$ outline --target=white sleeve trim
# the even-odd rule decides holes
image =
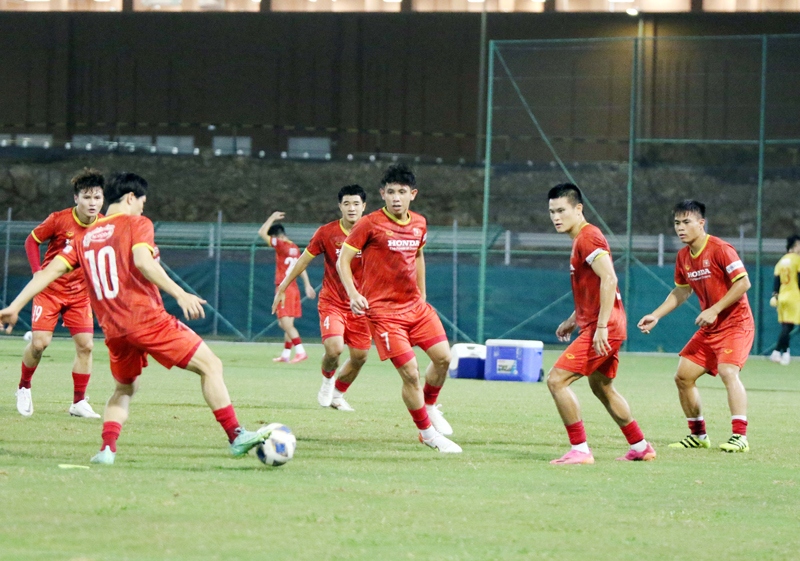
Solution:
[[[741,260],[737,260],[729,264],[726,268],[726,274],[730,274],[734,271],[740,268],[744,268],[743,264]]]
[[[608,253],[608,251],[604,249],[600,248],[596,248],[586,259],[586,263],[591,266],[596,258],[607,253]]]

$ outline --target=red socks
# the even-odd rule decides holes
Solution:
[[[334,386],[336,390],[343,394],[347,391],[351,384],[352,383],[345,383],[340,380],[336,379]]]
[[[291,342],[287,348],[291,348],[292,345],[296,346],[302,344],[302,341],[300,337],[299,337],[292,339]]]
[[[330,379],[331,378],[335,375],[336,371],[335,367],[333,370],[329,371],[324,370],[324,369],[325,368],[321,369],[322,374],[326,379]]]
[[[699,417],[697,418],[691,418],[687,419],[689,429],[691,435],[706,435],[706,429],[705,422],[703,417]]]
[[[425,383],[423,390],[424,399],[426,405],[434,405],[438,398],[440,392],[443,386],[435,386]]]
[[[27,367],[23,362],[21,365],[21,375],[20,382],[18,387],[22,388],[31,389],[31,380],[34,373],[38,365],[33,367]]]
[[[90,378],[91,374],[84,374],[73,372],[72,371],[72,375],[74,387],[74,392],[73,403],[76,403],[84,399],[85,399],[85,394]]]
[[[732,418],[732,430],[733,434],[738,434],[746,437],[747,425],[748,423],[746,419],[736,418]]]
[[[212,411],[215,417],[227,434],[229,442],[233,442],[237,435],[236,429],[240,427],[232,404],[226,407]]]
[[[571,445],[575,446],[586,442],[586,435],[584,425],[582,421],[579,421],[575,423],[570,425],[565,425],[568,434],[569,440]]]
[[[102,440],[102,444],[100,449],[103,450],[107,445],[111,450],[112,452],[116,452],[116,442],[121,432],[121,424],[113,421],[109,421],[103,423]]]
[[[287,349],[291,349],[293,345],[293,343],[289,341],[286,341],[284,344],[284,348]]]
[[[424,406],[417,410],[409,410],[413,420],[419,430],[424,430],[430,428],[432,424],[429,418],[426,408]]]
[[[621,429],[628,443],[631,445],[635,444],[644,440],[644,435],[635,419]]]

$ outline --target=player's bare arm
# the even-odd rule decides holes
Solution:
[[[718,315],[723,311],[736,302],[748,291],[751,286],[748,276],[744,275],[735,281],[723,297],[716,303],[700,313],[695,320],[695,324],[701,327],[712,325],[716,322]]]
[[[55,258],[42,270],[37,272],[33,277],[26,285],[15,299],[4,309],[0,311],[0,327],[7,333],[11,333],[13,327],[17,322],[19,313],[26,304],[55,280],[70,271],[71,269],[63,259],[59,258]]]
[[[336,266],[343,285],[350,299],[350,307],[354,314],[359,315],[364,315],[369,306],[367,299],[359,293],[355,286],[351,265],[353,259],[357,255],[357,251],[349,246],[344,245],[341,250]]]
[[[171,279],[163,268],[153,257],[150,248],[144,245],[138,245],[133,248],[134,264],[143,275],[148,280],[175,299],[182,310],[186,320],[196,319],[205,317],[203,305],[207,301],[185,291]]]
[[[307,268],[316,256],[312,255],[308,251],[304,251],[301,256],[295,264],[289,271],[287,275],[277,288],[272,307],[272,314],[276,313],[278,307],[283,307],[285,303],[285,291],[288,287],[300,274],[305,272]]]
[[[285,219],[285,212],[277,211],[272,213],[262,226],[259,228],[258,233],[263,240],[269,244],[269,237],[267,233],[270,228],[275,221]]]
[[[301,271],[301,275],[304,285],[305,289],[306,297],[313,300],[316,296],[316,292],[311,284],[307,271]]]
[[[693,291],[689,286],[676,286],[669,294],[665,300],[657,309],[641,318],[636,326],[644,333],[648,334],[656,325],[660,319],[673,311],[685,302],[691,295]]]
[[[560,323],[556,331],[556,335],[559,341],[565,342],[569,342],[572,333],[576,327],[576,313],[574,310],[571,315],[567,319]]]
[[[608,339],[608,322],[611,315],[616,297],[617,289],[617,277],[615,272],[610,254],[606,253],[594,259],[591,266],[593,271],[600,279],[600,308],[595,333],[593,337],[593,348],[600,356],[607,356],[612,348]]]
[[[426,267],[422,247],[416,252],[416,280],[421,293],[422,301],[426,303]]]

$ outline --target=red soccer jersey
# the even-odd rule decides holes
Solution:
[[[319,295],[319,305],[330,304],[349,309],[349,298],[337,272],[336,265],[342,246],[348,234],[342,225],[341,219],[324,225],[317,229],[305,251],[314,257],[324,253],[324,272],[322,289]],[[360,251],[350,264],[356,287],[360,287],[363,273],[362,262],[362,254]]]
[[[154,242],[154,230],[152,222],[144,216],[132,216],[124,214],[114,214],[98,220],[78,237],[74,246],[66,247],[58,257],[64,260],[70,268],[80,267],[88,285],[92,308],[107,339],[123,336],[129,333],[141,330],[162,320],[170,315],[165,311],[158,287],[144,277],[134,264],[133,247],[144,244],[158,258],[159,252]]]
[[[66,246],[72,244],[77,235],[83,232],[89,225],[81,222],[74,207],[52,213],[30,233],[37,243],[41,244],[49,240],[44,259],[40,268],[45,267],[58,255],[64,250]],[[79,272],[71,272],[64,275],[52,283],[47,289],[64,294],[75,294],[84,291],[87,287],[83,275]],[[34,273],[40,269],[34,269]]]
[[[600,229],[593,225],[587,223],[574,239],[570,260],[570,274],[576,314],[576,322],[581,331],[587,330],[594,331],[596,326],[600,309],[600,287],[601,279],[592,268],[592,262],[601,255],[608,254],[610,259],[610,248]],[[619,290],[617,289],[613,308],[608,323],[608,339],[613,340],[625,340],[627,333],[626,317]]]
[[[276,237],[270,237],[270,245],[275,249],[276,255],[275,284],[277,287],[285,279],[290,270],[294,267],[300,256],[300,252],[298,246],[292,242],[287,240],[282,240]]]
[[[416,213],[409,211],[409,220],[400,223],[383,208],[363,217],[358,221],[345,240],[345,244],[355,251],[363,251],[363,265],[362,282],[360,290],[369,303],[369,311],[381,314],[391,314],[400,313],[412,308],[421,298],[421,292],[417,282],[416,254],[425,244],[427,236],[427,226],[425,218]]]
[[[722,299],[735,281],[748,274],[735,249],[728,243],[714,236],[707,235],[706,242],[697,255],[692,255],[690,247],[684,247],[678,252],[675,271],[675,282],[677,286],[689,287],[697,294],[702,311],[709,308]],[[709,333],[717,333],[733,326],[754,329],[754,322],[746,293],[736,302],[721,312],[713,325],[701,328]]]

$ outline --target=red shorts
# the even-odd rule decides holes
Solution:
[[[192,330],[174,317],[170,316],[167,320],[144,330],[105,340],[108,349],[112,376],[121,384],[132,384],[141,373],[143,367],[147,366],[147,354],[152,355],[160,364],[169,369],[175,366],[186,368],[203,340]]]
[[[371,336],[366,317],[355,315],[349,308],[345,309],[339,306],[329,305],[320,302],[318,309],[319,313],[321,337],[323,342],[330,337],[341,336],[348,347],[363,350],[369,350],[371,346]]]
[[[287,288],[285,292],[285,301],[283,307],[279,306],[276,312],[277,318],[289,317],[298,318],[302,317],[301,299],[299,289],[296,282],[292,282]]]
[[[447,336],[443,326],[436,312],[431,305],[425,302],[421,302],[410,310],[399,314],[375,315],[368,315],[367,320],[381,360],[391,359],[397,368],[414,358],[412,347],[417,346],[426,351],[435,344],[447,340]]]
[[[58,322],[59,314],[63,319],[63,325],[69,329],[71,336],[80,333],[94,333],[93,317],[88,294],[82,293],[75,295],[63,295],[53,290],[47,289],[34,297],[32,309],[32,331],[40,331],[53,332]]]
[[[619,361],[618,353],[624,340],[610,340],[611,350],[609,355],[603,356],[597,354],[592,345],[594,333],[587,330],[580,332],[579,336],[568,346],[555,363],[554,367],[570,372],[588,376],[595,372],[599,372],[611,380],[616,377]]]
[[[713,376],[717,376],[719,363],[736,365],[741,369],[745,364],[754,341],[754,329],[740,329],[737,325],[737,329],[727,329],[721,332],[709,334],[703,330],[698,330],[681,351],[679,355],[703,367]]]

